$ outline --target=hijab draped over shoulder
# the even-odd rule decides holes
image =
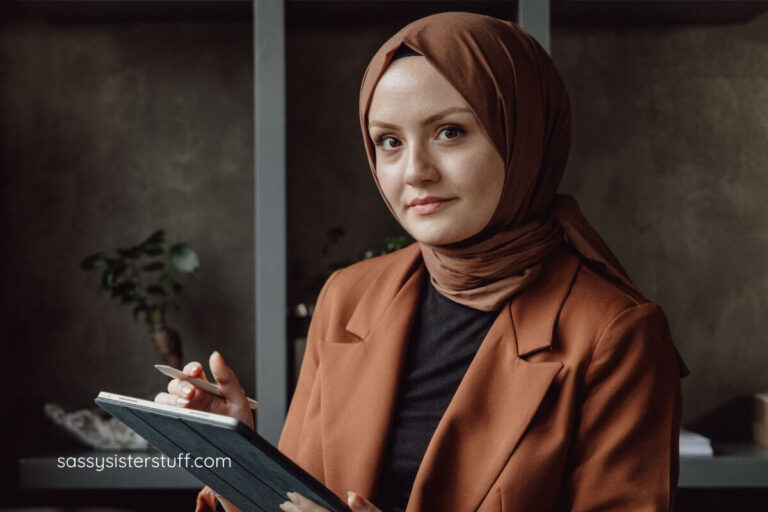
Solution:
[[[462,12],[448,12],[425,17],[406,26],[389,39],[374,55],[365,73],[360,92],[359,114],[367,154],[374,179],[390,211],[395,212],[386,199],[377,178],[374,146],[368,133],[368,112],[375,87],[397,51],[404,46],[420,54],[449,81],[470,106],[483,129],[505,163],[505,178],[500,199],[490,221],[479,233],[458,243],[446,245],[419,244],[433,284],[444,296],[475,309],[489,311],[498,309],[509,297],[523,289],[536,278],[547,255],[567,238],[569,243],[608,277],[634,290],[633,285],[617,259],[584,217],[574,197],[556,193],[567,161],[571,137],[571,113],[567,91],[548,54],[533,38],[514,23],[487,16]]]

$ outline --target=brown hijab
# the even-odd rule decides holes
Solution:
[[[511,296],[524,288],[536,278],[547,255],[562,243],[564,234],[575,249],[601,269],[607,276],[632,289],[633,285],[617,259],[583,216],[574,198],[555,193],[565,167],[570,145],[571,115],[567,92],[548,54],[532,37],[513,23],[488,16],[461,12],[448,12],[425,17],[409,24],[385,42],[372,59],[364,75],[360,95],[360,120],[368,158],[377,186],[390,210],[395,213],[382,191],[376,175],[374,146],[368,134],[367,114],[376,85],[399,48],[404,45],[424,56],[453,86],[469,104],[487,135],[505,162],[506,175],[501,196],[492,218],[479,233],[456,244],[432,245],[419,242],[433,285],[444,295],[457,302],[479,310],[497,310]]]

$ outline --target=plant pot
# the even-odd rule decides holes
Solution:
[[[176,330],[164,325],[156,324],[152,333],[152,340],[155,348],[165,364],[174,368],[180,369],[182,360],[181,338]]]

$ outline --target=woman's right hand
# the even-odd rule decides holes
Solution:
[[[245,393],[239,383],[235,374],[226,364],[218,351],[214,351],[209,358],[209,366],[213,377],[222,391],[224,397],[219,397],[196,387],[190,382],[174,379],[169,382],[167,392],[157,393],[154,402],[230,416],[253,428],[254,428],[254,419]],[[208,380],[201,364],[195,360],[184,366],[183,373],[204,380]]]

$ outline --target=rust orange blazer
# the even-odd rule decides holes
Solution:
[[[678,477],[678,440],[682,403],[679,378],[687,372],[671,341],[666,319],[659,306],[602,278],[564,244],[549,256],[539,279],[504,306],[486,336],[431,439],[415,479],[407,511],[513,511],[517,512],[558,510],[670,511]],[[388,475],[378,474],[396,402],[397,387],[423,280],[428,277],[417,243],[394,253],[368,260],[335,272],[327,281],[318,299],[300,374],[278,448],[344,499],[349,489],[373,497],[377,482]]]

